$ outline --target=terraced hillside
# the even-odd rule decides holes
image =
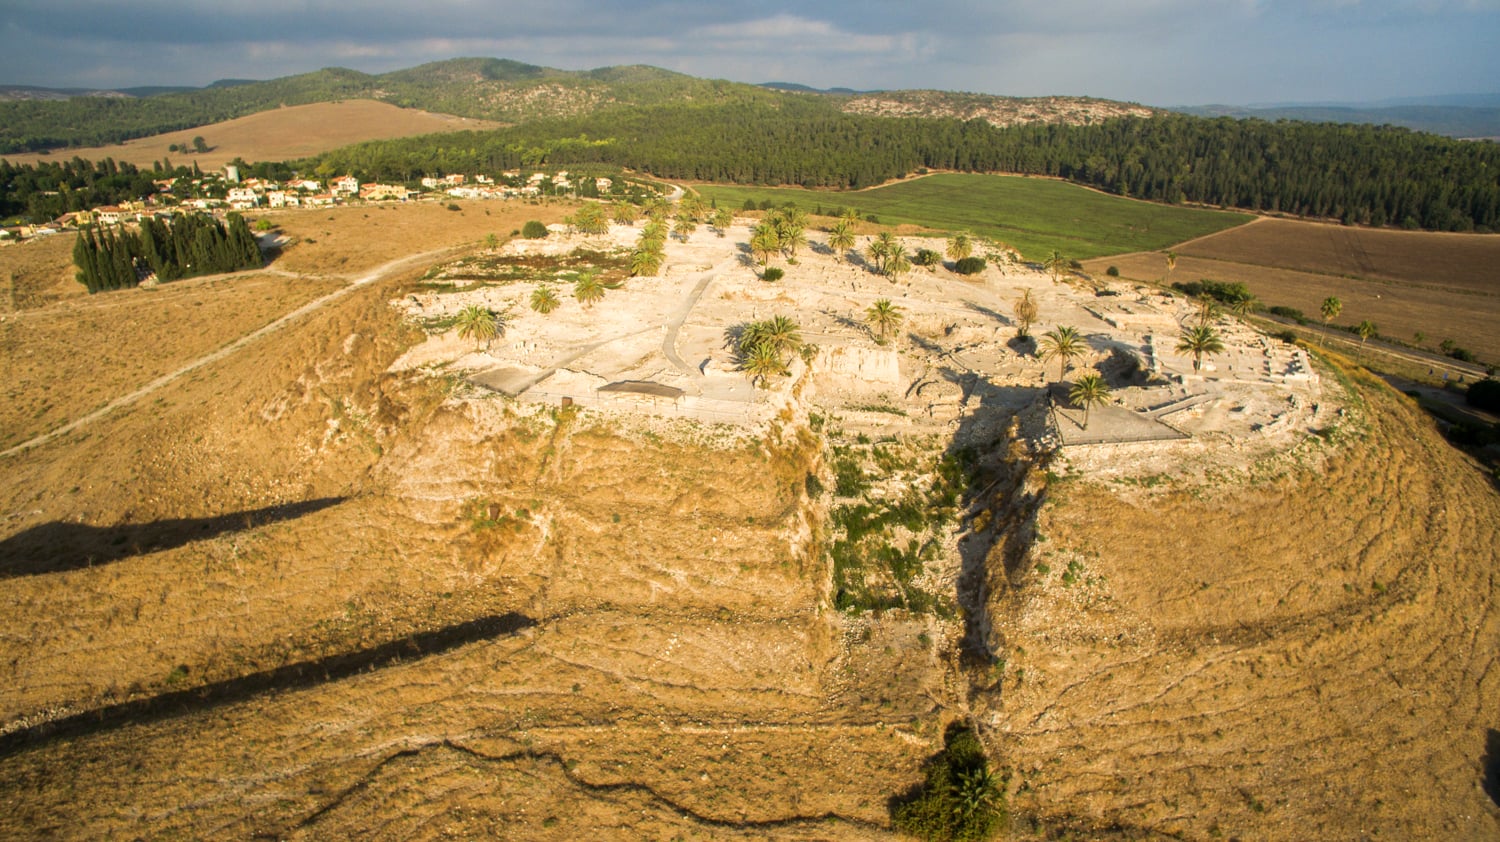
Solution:
[[[1403,398],[1369,379],[1324,368],[1330,426],[1277,453],[1214,432],[1185,442],[1070,447],[1057,454],[1023,432],[1042,404],[1014,428],[997,415],[908,436],[907,396],[838,417],[819,410],[818,378],[789,379],[761,401],[772,421],[758,428],[715,425],[640,412],[533,406],[467,387],[451,365],[394,372],[392,363],[422,337],[394,306],[437,295],[422,260],[381,271],[405,213],[430,247],[459,246],[512,219],[408,208],[285,217],[294,242],[273,270],[365,283],[127,407],[0,462],[0,835],[10,838],[188,838],[891,839],[888,799],[913,787],[950,721],[972,722],[1007,779],[1013,837],[1138,838],[1492,838],[1500,828],[1496,582],[1500,494]],[[960,440],[978,447],[957,503],[919,584],[945,583],[958,610],[838,612],[832,536],[850,533],[858,484],[906,501],[926,485],[906,468],[940,458]],[[242,293],[223,283],[32,304],[5,324],[62,309],[148,307],[156,294],[263,297],[267,276]],[[938,321],[912,320],[923,341],[946,342],[945,324],[997,316],[975,301],[986,289],[932,272],[912,283],[961,291]],[[1038,292],[1049,312],[1104,305],[1060,282]],[[640,286],[697,282],[670,262],[719,238],[669,244],[668,271]],[[133,373],[101,368],[97,398],[136,388]],[[857,270],[808,248],[797,272]],[[981,411],[996,406],[1002,391],[960,376]],[[765,299],[808,294],[812,280],[789,277]],[[921,371],[928,393],[961,386]],[[126,336],[97,355],[139,354]],[[494,343],[520,354],[528,338],[505,334]],[[67,348],[56,335],[34,340],[33,350]],[[967,322],[951,338],[982,345]]]

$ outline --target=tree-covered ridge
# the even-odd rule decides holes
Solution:
[[[1500,227],[1500,145],[1460,141],[1388,127],[1206,119],[1175,115],[1146,118],[1129,117],[1091,125],[1033,124],[1000,128],[981,121],[876,118],[831,112],[821,98],[793,97],[777,101],[708,105],[673,104],[531,123],[493,132],[473,132],[366,143],[331,152],[304,165],[357,173],[366,178],[410,179],[413,173],[491,171],[527,166],[606,163],[666,178],[717,182],[860,189],[925,168],[969,172],[1002,172],[1055,176],[1124,196],[1173,203],[1194,203],[1377,225],[1399,225],[1449,231],[1489,231]]]
[[[372,98],[400,106],[511,123],[550,117],[574,116],[602,109],[651,106],[674,101],[709,103],[776,100],[790,95],[732,82],[703,79],[646,66],[609,67],[586,71],[566,71],[498,59],[453,59],[375,76],[337,67],[269,81],[138,98],[81,97],[62,101],[0,102],[0,154],[68,147],[95,146],[200,126],[279,107],[355,98]]]
[[[232,213],[224,223],[207,214],[190,214],[177,217],[168,222],[152,218],[144,220],[138,229],[86,229],[76,240],[73,256],[77,278],[91,293],[135,287],[143,277],[154,275],[163,282],[202,275],[261,267],[262,259],[258,244],[242,216]]]

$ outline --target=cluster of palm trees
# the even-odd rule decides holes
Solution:
[[[1060,326],[1043,334],[1041,342],[1043,361],[1056,359],[1060,362],[1059,381],[1062,381],[1072,360],[1084,356],[1088,350],[1087,342],[1077,329],[1070,326]],[[1079,375],[1070,388],[1069,399],[1074,405],[1084,408],[1083,429],[1087,429],[1092,406],[1103,403],[1109,398],[1110,390],[1104,378],[1095,370]],[[1028,290],[1021,300],[1030,300]]]
[[[769,211],[751,231],[749,245],[752,253],[764,269],[768,266],[772,257],[779,254],[790,264],[795,264],[797,251],[808,244],[806,232],[808,218],[806,212],[792,206]]]
[[[664,215],[648,217],[648,221],[643,228],[629,259],[629,269],[632,276],[640,277],[657,275],[665,260],[665,246],[668,235],[668,230]]]
[[[769,319],[753,322],[733,328],[728,333],[728,338],[738,356],[740,369],[750,376],[752,385],[764,386],[772,377],[790,375],[790,354],[807,349],[800,336],[800,327],[789,317],[777,315]]]
[[[866,252],[876,272],[888,278],[894,282],[912,269],[911,257],[904,244],[897,240],[893,233],[885,231],[875,236],[866,247]]]

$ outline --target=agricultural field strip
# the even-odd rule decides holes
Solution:
[[[1500,298],[1500,286],[1493,290],[1487,290],[1384,277],[1349,273],[1336,274],[1318,271],[1296,265],[1242,261],[1195,253],[1190,250],[1179,250],[1179,255],[1229,266],[1275,269],[1325,278],[1355,280],[1397,288],[1418,289],[1488,298]],[[1152,252],[1138,252],[1128,256],[1140,254],[1152,254]]]
[[[1153,250],[1195,240],[1256,219],[1246,214],[1165,206],[1109,195],[1062,182],[1018,176],[935,174],[905,182],[855,192],[823,192],[794,188],[746,188],[723,185],[697,185],[699,194],[737,208],[747,198],[754,201],[793,202],[806,209],[820,205],[827,211],[841,205],[877,215],[882,223],[908,223],[940,230],[971,230],[982,235],[1006,239],[1034,260],[1053,248],[1075,252],[1070,257],[1087,258],[1128,251]]]
[[[118,409],[133,403],[200,367],[221,360],[255,341],[361,287],[382,279],[412,263],[438,257],[454,249],[445,248],[399,258],[377,267],[354,279],[347,285],[298,308],[291,312],[213,352],[159,377],[136,390],[114,399],[97,409],[45,434],[40,435],[0,452],[0,458],[10,456],[69,433]]]

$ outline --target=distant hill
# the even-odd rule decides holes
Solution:
[[[1173,108],[1176,112],[1205,117],[1253,118],[1272,121],[1285,119],[1307,122],[1327,122],[1401,126],[1409,129],[1459,138],[1500,138],[1500,95],[1470,95],[1451,99],[1467,102],[1497,101],[1495,105],[1484,106],[1474,105],[1409,104],[1399,105],[1296,105],[1249,107],[1215,105]]]
[[[781,83],[763,86],[700,78],[641,64],[572,72],[498,58],[458,58],[377,75],[337,67],[268,81],[223,80],[203,89],[141,88],[118,91],[24,88],[0,89],[0,111],[0,154],[99,146],[203,126],[283,106],[368,98],[403,107],[511,124],[549,118],[575,117],[621,108],[639,108],[678,103],[698,105],[776,105],[791,96],[825,102],[830,114],[844,112],[881,116],[981,118],[1000,126],[1032,121],[1082,124],[1113,116],[1157,113],[1144,107],[1085,98],[1059,97],[1024,99],[931,91],[862,92],[844,89],[821,90]]]

